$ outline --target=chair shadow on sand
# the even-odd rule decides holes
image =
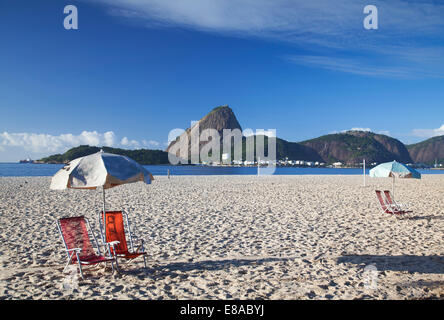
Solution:
[[[196,271],[208,271],[223,270],[232,267],[237,267],[253,265],[258,265],[269,262],[284,261],[292,260],[294,258],[287,258],[269,257],[271,258],[255,259],[236,259],[214,260],[207,260],[192,262],[173,262],[166,264],[158,265],[154,267],[149,267],[150,263],[148,261],[148,267],[145,271],[143,268],[136,268],[132,269],[129,264],[128,270],[121,270],[121,272],[139,277],[146,276],[157,278],[161,278],[167,276],[184,276],[183,272]]]
[[[406,271],[411,273],[438,274],[444,274],[444,256],[437,255],[427,256],[403,255],[398,256],[380,255],[348,255],[337,258],[337,263],[350,263],[358,265],[375,265],[378,271]]]
[[[418,216],[408,217],[407,220],[428,220],[429,222],[433,220],[444,220],[444,216],[442,215],[439,216],[435,215],[430,215],[426,216]]]

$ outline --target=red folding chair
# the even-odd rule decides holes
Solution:
[[[114,272],[114,267],[113,263],[116,262],[116,258],[111,255],[112,249],[117,243],[115,241],[102,244],[106,247],[109,256],[102,255],[96,238],[95,237],[88,220],[83,215],[78,217],[73,217],[61,218],[57,220],[57,226],[61,236],[66,252],[68,260],[64,269],[65,271],[68,265],[78,263],[78,265],[81,277],[83,278],[82,265],[93,265],[101,263],[111,262],[112,269]],[[95,253],[88,232],[87,225],[91,232],[97,249],[98,254]]]
[[[403,204],[399,203],[396,202],[391,195],[391,194],[390,190],[384,190],[384,194],[390,206],[396,208],[396,210],[405,212],[406,213],[411,213],[414,211],[410,210],[407,210],[407,206]]]
[[[381,207],[382,211],[385,213],[398,215],[402,215],[406,213],[405,211],[399,210],[395,207],[391,205],[385,200],[384,200],[382,192],[379,190],[375,190],[377,198]]]
[[[143,239],[137,240],[139,244],[138,248],[134,248],[134,240],[135,236],[132,235],[129,221],[128,214],[122,211],[106,211],[106,222],[104,219],[103,210],[100,213],[101,216],[99,220],[102,238],[105,241],[119,242],[112,250],[113,254],[118,258],[124,258],[129,262],[142,255],[144,263],[144,267],[146,268],[146,256],[147,254],[144,250],[144,244]],[[131,250],[128,248],[125,230],[124,219],[124,214]]]

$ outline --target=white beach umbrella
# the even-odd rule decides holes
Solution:
[[[150,172],[135,161],[125,156],[107,153],[105,153],[101,151],[91,155],[74,159],[56,173],[52,178],[50,189],[57,190],[63,190],[68,188],[77,189],[95,189],[102,186],[103,194],[103,211],[105,214],[105,190],[119,185],[141,181],[149,185],[154,179]]]

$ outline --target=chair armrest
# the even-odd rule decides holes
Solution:
[[[71,248],[73,249],[69,249],[65,250],[68,252],[75,251],[81,252],[83,250],[80,248]]]
[[[390,206],[396,209],[403,210],[408,210],[410,206],[408,204],[404,203],[400,203],[396,202],[398,203],[392,205]]]
[[[409,207],[409,204],[405,203],[398,203],[397,201],[397,204],[401,207]]]
[[[111,255],[111,251],[110,247],[111,248],[114,250],[115,250],[115,246],[121,242],[118,241],[113,241],[109,242],[99,244],[102,245],[102,246],[108,248],[105,250],[109,251],[110,256]]]
[[[113,246],[120,243],[119,241],[112,241],[110,242],[101,242],[98,244],[102,246],[106,246],[110,245]]]
[[[99,244],[103,246],[107,248],[106,249],[105,254],[108,253],[110,259],[111,257],[112,259],[113,253],[111,252],[111,248],[115,251],[115,245],[119,244],[121,242],[117,241],[112,241],[110,242],[101,243]]]

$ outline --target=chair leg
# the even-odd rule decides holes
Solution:
[[[79,267],[80,274],[82,279],[84,279],[83,273],[82,270],[81,263],[79,257],[79,255],[76,251],[76,255]]]
[[[119,268],[117,255],[115,255],[115,261],[116,267],[116,271],[119,272]]]
[[[66,269],[70,264],[75,253],[76,252],[72,252],[72,254],[70,255],[68,260],[64,267],[63,271],[64,273]]]
[[[144,263],[144,268],[147,269],[146,259],[146,255],[144,253],[143,257]],[[145,252],[144,247],[144,242],[142,238],[141,242],[141,246],[142,252]]]

